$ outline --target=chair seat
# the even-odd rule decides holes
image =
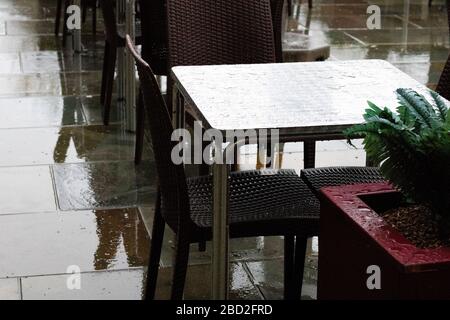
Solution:
[[[319,168],[305,169],[301,171],[301,177],[308,187],[318,196],[321,188],[328,186],[334,186],[367,183],[376,183],[385,181],[378,168],[376,167],[325,167]]]
[[[327,59],[330,55],[330,47],[328,44],[307,35],[295,32],[285,32],[282,43],[283,57],[283,62],[303,62],[312,61],[323,60]]]
[[[319,205],[313,194],[294,170],[253,170],[251,171],[234,172],[230,174],[229,183],[229,219],[230,229],[237,225],[252,223],[259,227],[263,224],[275,228],[283,224],[284,229],[289,229],[289,223],[294,233],[299,227],[298,223],[302,223],[302,232],[308,231],[313,235],[317,234],[318,230]],[[187,179],[192,221],[201,228],[210,228],[212,224],[212,176],[202,176]]]

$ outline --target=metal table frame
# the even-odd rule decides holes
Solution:
[[[215,163],[212,165],[213,185],[213,196],[212,259],[211,269],[212,281],[212,291],[211,296],[212,300],[228,300],[229,269],[229,236],[228,213],[228,192],[229,188],[228,177],[230,173],[230,165],[225,163],[219,164]],[[340,140],[345,138],[341,132],[336,132],[324,133],[319,135],[311,134],[306,134],[300,130],[299,132],[285,133],[279,136],[279,143],[292,142],[298,142],[302,141],[304,144],[304,168],[313,168],[315,164],[316,141],[323,140]],[[188,97],[186,91],[184,95],[182,90],[176,81],[173,90],[173,103],[174,127],[179,128],[184,127],[185,114],[184,103],[184,98]],[[223,151],[223,156],[227,151],[227,147]],[[206,129],[214,129],[211,127],[206,127]],[[193,102],[188,98],[189,103]]]

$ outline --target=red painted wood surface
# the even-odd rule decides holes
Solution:
[[[376,210],[385,209],[399,205],[400,194],[387,183],[367,184],[324,188],[322,192],[319,249],[318,299],[405,299],[409,298],[426,299],[436,298],[450,299],[450,248],[444,247],[433,249],[421,249],[416,247],[397,231],[391,227],[377,214]],[[366,271],[369,265],[376,265],[380,267],[381,273],[381,290],[369,290],[365,283],[370,275]]]

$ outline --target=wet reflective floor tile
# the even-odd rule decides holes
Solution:
[[[323,43],[327,43],[331,45],[336,45],[355,46],[359,46],[362,44],[358,40],[349,36],[346,32],[335,30],[328,31],[318,30],[310,30],[308,34],[312,37],[314,37],[317,42]]]
[[[80,289],[69,289],[67,283],[71,281],[70,275],[57,275],[22,278],[22,291],[24,300],[142,300],[145,288],[145,274],[142,268],[127,270],[84,273],[80,273]]]
[[[39,51],[37,52],[24,52],[20,55],[24,73],[34,73],[67,72],[95,71],[102,70],[103,58],[103,51],[89,51],[78,55],[74,55],[70,52],[46,51]]]
[[[233,261],[247,261],[268,259],[279,258],[284,255],[284,242],[283,237],[277,236],[273,236],[269,237],[258,237],[244,238],[232,239],[230,242],[230,259]]]
[[[160,262],[162,267],[172,267],[174,262],[176,241],[176,236],[170,228],[166,225],[165,231]],[[199,251],[197,243],[191,244],[190,248],[189,259],[189,265],[197,265],[206,264],[210,263],[211,259],[211,243],[207,242],[207,251]]]
[[[63,73],[61,77],[62,81],[62,95],[89,95],[100,94],[101,90],[101,71],[88,71],[90,72],[70,73]]]
[[[346,31],[346,33],[362,41],[367,44],[415,44],[419,45],[427,44],[444,45],[448,46],[449,42],[448,35],[448,27],[446,28],[420,29],[403,30],[392,30],[388,32],[381,30],[352,30]]]
[[[320,5],[315,4],[311,12],[312,16],[347,16],[362,15],[366,15],[367,5],[368,7],[367,1],[360,1],[357,0],[353,1],[347,1],[343,3],[333,2],[327,2]],[[306,4],[301,6],[300,11],[303,14],[308,14],[310,11]],[[313,4],[314,2],[317,0],[313,0]]]
[[[18,53],[0,53],[0,74],[14,74],[21,73],[21,71],[20,58]]]
[[[81,125],[85,123],[80,101],[77,97],[61,97],[54,96],[50,97],[30,97],[0,98],[0,129],[11,128],[21,128],[44,127],[56,126],[77,125]]]
[[[445,66],[445,62],[426,62],[422,63],[394,63],[395,66],[419,82],[423,84],[437,84],[439,80],[441,73]]]
[[[44,7],[44,8],[55,7],[57,3],[53,0],[39,0],[37,5],[33,3],[30,6],[30,1],[28,0],[7,0],[8,4],[8,6],[12,6],[17,8],[30,7],[36,9]]]
[[[41,20],[35,21],[23,21],[18,20],[14,21],[9,21],[6,23],[7,29],[7,36],[28,35],[54,35],[54,22],[52,21]]]
[[[382,59],[390,62],[391,63],[408,63],[423,62],[446,61],[449,53],[449,47],[431,44],[424,44],[418,45],[410,44],[406,45],[396,44],[390,44],[388,45],[373,45],[357,47],[352,47],[348,48],[335,46],[331,47],[331,55],[338,60],[372,59]]]
[[[49,166],[38,166],[36,167],[18,167],[0,168],[0,187],[2,191],[0,193],[0,215],[14,213],[34,212],[55,211],[56,207],[55,198],[53,194],[53,187]]]
[[[346,150],[351,149],[351,147],[346,140],[326,140],[322,141],[316,141],[316,152],[331,151]],[[303,142],[288,142],[290,143],[278,144],[276,148],[276,152],[283,152],[292,153],[303,152]],[[257,145],[246,145],[241,148],[240,154],[241,156],[250,155],[255,155],[257,152]],[[356,141],[360,141],[360,139],[353,139]]]
[[[278,300],[283,299],[284,277],[284,273],[279,271],[284,269],[284,264],[282,259],[277,260],[261,261],[253,262],[249,262],[245,264],[249,270],[254,282],[258,287],[261,291],[265,299],[274,300]]]
[[[88,272],[102,270],[120,270],[128,268],[145,266],[147,263],[150,243],[148,235],[137,210],[132,208],[128,209],[85,211],[58,213],[41,213],[8,215],[0,216],[0,238],[2,245],[0,249],[0,278],[62,274],[74,272],[75,265],[82,272]]]
[[[357,148],[352,147],[341,141],[325,141],[317,143],[316,158],[316,167],[333,166],[337,166],[341,165],[346,166],[364,166],[366,157],[365,152],[362,148],[361,143],[358,139],[353,142]],[[302,147],[295,146],[295,144],[289,144],[283,152],[277,151],[275,155],[275,162],[277,166],[283,169],[294,169],[298,174],[304,165],[304,156]],[[253,170],[256,168],[262,169],[262,166],[257,166],[257,157],[253,152],[240,157],[241,164],[239,166],[239,170]]]
[[[101,72],[78,72],[76,73],[49,73],[27,74],[18,74],[0,75],[0,96],[25,95],[61,95],[65,96],[72,95],[81,95],[100,94],[100,82],[99,79]]]
[[[155,200],[156,188],[156,175],[155,166],[152,161],[143,161],[140,165],[136,166],[133,161],[123,161],[119,162],[102,162],[79,164],[53,165],[53,172],[55,185],[59,206],[61,210],[77,210],[95,208],[125,207],[132,206],[145,205],[149,206],[153,204]]]
[[[39,2],[28,2],[27,5],[17,6],[13,6],[14,3],[9,3],[2,7],[0,11],[0,21],[25,20],[41,19],[44,18],[43,10]]]
[[[316,167],[337,166],[364,166],[366,157],[364,150],[350,150],[340,150],[330,151],[316,152],[316,161],[315,163]],[[302,169],[304,165],[303,158],[303,153],[283,153],[281,156],[281,168],[286,169],[293,169],[298,172]]]
[[[249,261],[261,259],[271,259],[283,257],[283,237],[274,236],[272,237],[260,237],[238,238],[230,240],[230,260],[235,262],[242,261]],[[173,232],[170,228],[166,227],[164,237],[162,254],[161,255],[161,266],[165,267],[169,267],[173,266],[173,258],[175,254],[175,236]],[[189,256],[189,265],[209,264],[211,261],[211,256],[212,249],[210,240],[206,244],[206,251],[203,252],[199,251],[198,244],[192,244]],[[154,206],[143,206],[139,208],[149,234],[151,234],[153,222]]]
[[[431,15],[420,17],[422,16],[415,16],[411,18],[410,17],[410,22],[424,28],[442,28],[448,26],[448,19],[446,14],[441,14],[439,15]]]
[[[353,15],[349,16],[337,15],[339,16],[331,15],[320,16],[312,17],[310,20],[302,18],[300,19],[300,23],[305,27],[311,30],[324,30],[322,31],[337,29],[360,29],[367,30],[367,15]],[[396,16],[381,15],[381,29],[401,29],[405,24],[402,19]],[[413,26],[407,25],[412,28],[418,28]]]
[[[198,299],[202,299],[206,300],[211,298],[211,280],[210,265],[196,265],[187,267],[188,268],[184,293],[184,299],[189,300]],[[245,299],[250,300],[262,298],[259,292],[250,280],[242,264],[236,263],[231,263],[230,265],[229,296],[230,300],[241,300]],[[170,299],[173,268],[161,268],[158,275],[157,288],[155,298],[159,300],[163,300]]]
[[[21,298],[20,282],[19,278],[7,278],[5,279],[0,279],[0,300],[20,300]]]
[[[26,21],[20,21],[8,21],[6,24],[7,34],[8,36],[27,35],[54,35],[54,21],[50,20]],[[87,23],[82,25],[81,29],[82,33],[91,33],[91,19],[89,16]],[[103,30],[103,23],[98,23],[97,33],[104,31]],[[62,27],[60,27],[60,32],[62,35]]]
[[[85,116],[88,124],[103,124],[103,107],[100,102],[100,95],[94,95],[90,96],[81,96],[81,103],[83,110]],[[110,123],[114,123],[120,121],[121,117],[116,95],[113,95],[111,104],[110,117]]]
[[[385,1],[380,3],[380,7],[381,11],[387,14],[398,14],[405,17],[409,14],[410,17],[431,16],[446,14],[445,7],[445,1],[434,0],[431,7],[428,6],[428,0],[424,1],[416,1],[394,0],[389,1]]]
[[[60,74],[46,74],[20,75],[16,74],[0,75],[0,96],[5,96],[20,95],[31,94],[54,95],[62,95],[64,87],[63,79],[60,78]]]
[[[265,299],[274,300],[278,300],[283,299],[284,275],[282,271],[284,267],[284,263],[282,259],[276,260],[269,260],[250,262],[246,262],[245,264],[251,275],[252,280],[261,291]],[[317,270],[305,264],[305,271],[303,279],[302,295],[302,299],[316,299],[316,281],[307,277],[313,273],[316,279]]]
[[[75,163],[93,161],[99,161],[130,160],[134,159],[135,139],[135,134],[127,131],[122,127],[118,125],[111,125],[107,127],[103,126],[72,126],[48,128],[0,129],[0,149],[2,153],[0,157],[0,166],[25,165],[49,164],[58,163]],[[151,155],[149,148],[144,148],[143,158],[148,159]]]
[[[283,239],[280,237],[252,237],[248,238],[239,238],[230,240],[230,261],[250,261],[264,259],[269,259],[278,258],[283,256]],[[172,267],[174,262],[176,238],[175,235],[170,228],[166,227],[165,232],[161,257],[161,266],[166,267]],[[189,255],[189,265],[195,265],[208,264],[211,262],[212,254],[212,244],[209,240],[206,244],[206,251],[200,251],[197,243],[191,244],[191,247]]]
[[[229,299],[234,300],[249,300],[262,299],[262,295],[256,286],[252,282],[247,270],[245,269],[244,264],[238,263],[232,263],[230,267],[229,274],[230,279],[229,282]]]
[[[0,53],[9,53],[25,51],[53,50],[62,50],[62,44],[60,39],[54,36],[2,36],[0,39]],[[1,10],[0,11],[0,21],[1,19]]]

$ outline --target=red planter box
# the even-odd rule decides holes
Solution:
[[[399,205],[401,201],[401,195],[388,184],[369,184],[322,188],[321,203],[319,251],[318,299],[450,299],[450,248],[422,249],[416,247],[397,231],[385,223],[377,213]],[[373,273],[368,273],[367,268],[373,264],[380,268],[381,289],[368,289],[367,280]]]

